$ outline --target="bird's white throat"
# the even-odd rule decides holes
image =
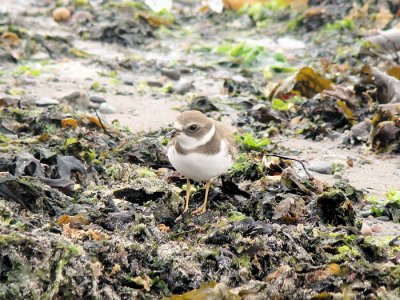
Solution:
[[[215,130],[215,125],[213,125],[209,132],[205,135],[202,138],[198,139],[197,138],[188,136],[184,133],[183,132],[179,134],[178,138],[180,146],[185,150],[191,150],[204,145],[208,143],[213,137],[215,133],[216,129]]]

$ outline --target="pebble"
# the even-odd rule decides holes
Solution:
[[[48,97],[43,97],[35,101],[35,104],[38,106],[46,106],[55,105],[59,104],[59,101],[56,99]]]
[[[379,233],[377,232],[382,232],[383,230],[383,226],[380,224],[373,224],[371,227],[372,232]]]
[[[190,105],[190,109],[194,110],[198,110],[204,113],[206,112],[217,111],[218,111],[218,108],[210,101],[208,97],[204,96],[199,96],[195,98],[194,98],[191,103]]]
[[[332,132],[331,131],[328,135],[328,138],[331,140],[335,140],[339,138],[340,136],[341,138],[341,134],[339,132],[335,131]]]
[[[68,102],[76,101],[76,99],[77,99],[84,96],[84,95],[82,92],[78,91],[74,91],[69,94],[62,97],[62,100],[65,101],[70,101]]]
[[[311,161],[308,167],[310,170],[318,173],[323,174],[332,175],[333,173],[332,165],[330,163],[323,161]]]
[[[119,77],[119,81],[120,79],[123,83],[123,84],[127,85],[132,86],[134,85],[134,81],[132,77],[127,75],[121,74]]]
[[[83,23],[94,20],[93,19],[93,16],[89,11],[83,10],[77,10],[73,15],[71,21],[75,23]]]
[[[90,97],[90,101],[96,103],[103,103],[107,101],[102,97],[93,95],[93,96]]]
[[[95,109],[99,109],[100,108],[100,104],[98,103],[93,103],[93,102],[89,104],[89,108]]]
[[[370,226],[368,224],[364,223],[363,222],[361,229],[361,234],[366,236],[368,235],[372,235],[373,233]]]
[[[280,231],[281,227],[282,226],[276,223],[273,223],[272,226],[272,233],[274,233],[278,231]]]
[[[178,94],[183,95],[189,92],[193,87],[193,81],[190,81],[186,82],[181,82],[176,85],[173,89],[174,92]]]
[[[147,85],[151,87],[163,87],[163,84],[161,82],[153,81],[147,81]]]
[[[333,176],[334,179],[342,179],[343,178],[341,174],[339,172],[335,172]]]
[[[84,92],[79,91],[75,91],[71,93],[62,97],[61,100],[71,105],[75,105],[81,108],[86,109],[89,107],[90,102],[87,96]]]
[[[360,211],[359,214],[360,216],[365,218],[371,215],[372,215],[372,214],[371,210],[362,210],[364,211]]]
[[[392,240],[391,245],[395,247],[400,246],[400,240],[398,238],[394,238],[396,239]]]
[[[101,113],[106,114],[112,114],[117,112],[117,109],[113,106],[107,103],[101,103],[99,109]]]
[[[35,60],[41,60],[50,59],[50,57],[48,53],[44,52],[39,52],[35,54],[31,56],[30,55],[30,59]]]
[[[64,7],[59,7],[55,9],[52,14],[54,21],[59,22],[65,22],[69,20],[71,16],[71,12],[68,8]]]
[[[169,78],[173,80],[179,80],[181,75],[180,71],[171,69],[170,69],[165,68],[161,69],[161,74],[168,77]]]

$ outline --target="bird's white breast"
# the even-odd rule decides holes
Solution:
[[[209,155],[198,153],[181,154],[177,152],[174,146],[169,147],[168,152],[168,157],[173,167],[183,175],[195,181],[204,181],[220,175],[226,172],[233,164],[233,160],[224,141],[221,141],[220,153]]]

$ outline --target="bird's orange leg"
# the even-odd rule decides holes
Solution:
[[[206,210],[207,203],[209,190],[211,184],[211,180],[207,180],[206,183],[205,198],[203,204],[198,208],[194,211],[193,210],[192,215],[197,215],[202,214],[207,211]]]
[[[188,209],[189,202],[191,189],[191,184],[189,179],[187,177],[186,180],[187,178],[186,191],[186,196],[185,207],[183,213],[185,213]]]

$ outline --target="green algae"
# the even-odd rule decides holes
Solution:
[[[10,244],[17,244],[23,241],[24,241],[24,237],[18,233],[16,232],[12,232],[7,234],[2,234],[0,237],[0,246],[4,246]]]
[[[244,214],[236,211],[233,211],[229,212],[228,216],[228,220],[234,222],[238,222],[243,220],[247,218]]]

